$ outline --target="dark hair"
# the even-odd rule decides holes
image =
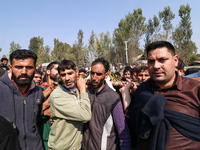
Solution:
[[[59,66],[60,62],[56,61],[49,63],[46,69],[46,70],[50,70],[55,66],[53,65],[58,64]]]
[[[59,65],[58,67],[58,71],[60,74],[60,71],[64,71],[66,69],[72,69],[76,71],[76,66],[74,62],[70,60],[62,60]]]
[[[183,60],[179,58],[178,61],[178,66],[175,68],[179,69],[177,70],[184,69],[185,64],[184,64]]]
[[[198,72],[200,69],[200,68],[188,68],[185,72],[185,76],[186,76],[190,74]]]
[[[8,61],[8,59],[4,57],[2,59],[1,57],[1,62],[5,61],[4,60]]]
[[[137,75],[141,72],[149,69],[148,68],[147,66],[140,66],[137,70]]]
[[[79,73],[82,72],[86,73],[86,70],[84,68],[80,68],[82,69],[79,69]]]
[[[133,69],[132,67],[132,71],[133,75],[135,73],[137,73],[137,69],[139,68],[135,67]]]
[[[148,53],[152,50],[156,50],[154,49],[166,47],[168,50],[172,55],[173,57],[175,54],[175,49],[173,45],[169,42],[165,41],[158,41],[154,42],[148,45],[147,46],[145,49],[145,50],[147,54],[148,57]]]
[[[34,63],[36,66],[37,56],[33,51],[32,51],[24,49],[20,49],[22,50],[17,50],[11,53],[10,56],[10,62],[12,66],[12,63],[13,59],[20,60],[20,59],[24,60],[25,59],[30,58],[34,59]]]
[[[109,72],[108,71],[110,67],[109,62],[103,58],[97,58],[97,59],[93,61],[91,66],[93,66],[99,63],[102,63],[104,65],[105,71],[105,72]]]
[[[133,71],[131,67],[130,66],[126,66],[123,72],[123,75],[126,74],[124,73],[129,71],[132,77],[133,73]]]
[[[41,74],[42,77],[42,73],[40,69],[36,69],[35,72],[35,74]]]

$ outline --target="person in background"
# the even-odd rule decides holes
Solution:
[[[38,125],[39,130],[43,140],[43,145],[44,143],[45,150],[48,150],[48,143],[49,135],[51,127],[52,121],[50,118],[51,114],[50,107],[50,95],[56,87],[59,84],[55,81],[57,76],[59,78],[58,69],[59,62],[55,61],[53,62],[51,62],[47,67],[46,73],[47,81],[45,82],[40,86],[38,86],[42,89],[45,99],[45,100],[42,105],[43,105],[43,107],[44,115],[40,117],[40,119]]]
[[[149,72],[148,71],[148,67],[146,66],[140,66],[137,70],[137,82],[139,83],[144,82],[148,79],[150,78]]]
[[[21,49],[23,50],[16,50],[10,54],[10,65],[9,67],[10,71],[7,71],[0,79],[0,114],[11,122],[15,124],[21,149],[22,150],[43,150],[42,140],[38,131],[37,123],[40,115],[42,115],[42,104],[44,96],[41,89],[37,86],[35,86],[33,79],[36,67],[37,55],[33,52],[29,50]],[[14,149],[14,147],[11,148]]]
[[[78,76],[81,76],[85,74],[86,72],[87,71],[83,68],[81,68],[80,70],[79,68]]]
[[[5,73],[5,71],[0,65],[0,77],[4,75],[3,74]]]
[[[133,67],[135,68],[132,68],[132,72],[133,76],[132,77],[134,82],[137,82],[137,67]]]
[[[130,66],[126,66],[123,72],[123,77],[127,78],[132,79],[133,73],[132,72],[132,68]]]
[[[83,139],[82,146],[81,150],[101,150],[99,149],[108,150],[114,150],[118,149],[125,150],[131,150],[131,142],[130,133],[125,119],[121,101],[120,96],[112,89],[108,85],[105,80],[108,76],[109,62],[103,58],[99,58],[92,62],[90,75],[91,77],[91,86],[87,90],[89,97],[91,105],[91,109],[92,115],[91,120],[85,124],[84,129]]]
[[[53,121],[51,128],[51,132],[50,132],[48,144],[50,149],[57,150],[80,150],[81,146],[83,130],[83,125],[91,119],[91,110],[90,103],[88,95],[86,91],[86,79],[81,78],[77,78],[78,70],[75,64],[70,60],[64,60],[59,63],[58,70],[60,77],[61,81],[59,83],[58,87],[52,92],[50,96],[51,112],[51,117]]]
[[[183,60],[179,58],[178,61],[178,66],[176,68],[180,76],[184,76],[184,71],[185,73],[184,68],[185,64],[184,64]]]
[[[8,65],[7,67],[8,61],[8,59],[7,58],[3,58],[2,57],[1,62],[0,68],[1,66],[5,71],[9,70]]]
[[[42,78],[42,72],[38,69],[36,69],[33,80],[35,82],[36,86],[39,86],[41,84]]]

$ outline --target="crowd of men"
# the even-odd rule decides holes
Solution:
[[[7,68],[8,60],[5,58],[1,60],[0,72],[2,77],[0,77],[0,145],[1,149],[32,150],[46,150],[50,149],[55,150],[135,150],[200,150],[200,82],[184,76],[184,65],[183,61],[179,59],[172,44],[166,41],[159,41],[149,44],[146,48],[148,65],[132,68],[128,66],[125,67],[122,75],[115,73],[123,77],[120,85],[117,87],[113,85],[110,77],[109,70],[110,66],[108,61],[103,58],[98,58],[92,62],[88,78],[82,78],[87,72],[83,69],[79,69],[73,61],[67,60],[55,61],[50,63],[44,70],[40,64],[36,67],[37,55],[32,51],[23,49],[14,51],[10,56],[10,64]],[[87,81],[89,78],[89,85]]]

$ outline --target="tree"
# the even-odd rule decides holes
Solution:
[[[89,45],[88,49],[90,58],[91,58],[89,62],[92,62],[95,58],[95,35],[93,30],[92,29],[91,35],[89,41]]]
[[[169,34],[172,33],[173,26],[172,25],[171,21],[175,18],[175,14],[172,12],[170,7],[168,6],[167,8],[166,6],[162,12],[159,12],[159,17],[163,24],[163,28],[165,32],[164,32],[163,36],[163,40],[169,41]]]
[[[37,64],[47,63],[51,61],[50,58],[50,54],[49,56],[50,51],[50,47],[48,45],[46,46],[42,49],[38,51],[38,57]]]
[[[74,57],[72,53],[72,49],[70,45],[69,44],[60,42],[59,40],[55,38],[54,41],[54,47],[52,52],[51,53],[51,60],[54,61],[61,61],[65,59],[69,59],[73,61],[74,61]]]
[[[160,30],[160,22],[158,18],[154,15],[153,20],[151,19],[148,20],[148,23],[146,27],[147,28],[145,34],[145,47],[149,44],[153,42],[158,40],[158,34]]]
[[[16,50],[23,48],[18,44],[20,43],[16,43],[16,45],[14,41],[10,43],[10,49],[9,54],[10,54]]]
[[[29,50],[33,51],[37,56],[39,54],[41,50],[44,50],[44,46],[43,45],[44,41],[42,37],[40,39],[40,36],[36,37],[34,37],[30,39]]]
[[[176,53],[184,62],[187,66],[190,62],[190,56],[197,53],[197,48],[195,44],[191,39],[193,33],[191,27],[191,16],[190,18],[191,9],[189,5],[190,4],[185,5],[187,6],[181,5],[179,11],[179,15],[181,19],[181,20],[178,27],[177,27],[173,33],[173,39],[176,52]]]
[[[142,53],[142,50],[138,47],[140,46],[140,42],[139,42],[142,38],[142,37],[145,33],[146,29],[145,20],[146,18],[143,16],[141,7],[137,9],[136,10],[135,8],[133,13],[129,13],[126,17],[125,15],[125,19],[121,19],[118,25],[118,28],[114,30],[113,37],[113,44],[114,44],[116,48],[117,58],[118,56],[118,61],[123,62],[125,62],[126,57],[124,51],[125,45],[124,47],[124,42],[127,41],[128,41],[128,52],[129,60],[132,61],[133,59],[133,57],[137,56],[137,55]]]

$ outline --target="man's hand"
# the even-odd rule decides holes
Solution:
[[[86,92],[86,79],[82,78],[77,78],[77,86],[80,92],[81,93]]]

